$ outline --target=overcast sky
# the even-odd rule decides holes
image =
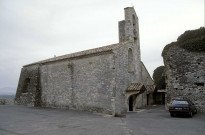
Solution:
[[[109,1],[101,0],[0,0],[0,74],[0,88],[9,87],[13,87],[15,92],[20,74],[21,69],[23,65],[31,63],[52,57],[55,55],[58,56],[84,50],[99,47],[106,45],[113,44],[118,42],[118,21],[124,20],[124,8],[130,6],[134,6],[139,19],[140,39],[142,60],[147,68],[151,76],[156,67],[163,65],[163,61],[161,54],[164,46],[169,43],[176,40],[178,36],[186,30],[196,29],[204,25],[204,0],[107,0]]]

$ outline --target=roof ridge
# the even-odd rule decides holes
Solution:
[[[25,67],[37,64],[41,64],[49,62],[57,61],[62,60],[69,58],[73,58],[81,56],[83,56],[91,54],[99,53],[103,52],[110,51],[119,47],[127,43],[128,42],[130,41],[124,41],[126,42],[122,42],[114,44],[104,46],[91,49],[81,51],[72,53],[59,56],[58,57],[50,58],[36,62],[29,64],[23,66]]]

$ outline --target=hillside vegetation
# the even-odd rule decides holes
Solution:
[[[182,35],[181,34],[178,38],[176,42],[173,42],[165,46],[162,53],[162,56],[164,56],[167,52],[171,46],[175,46],[175,45],[187,50],[191,52],[205,52],[205,28],[203,27],[200,28],[195,30],[191,30],[185,31]]]

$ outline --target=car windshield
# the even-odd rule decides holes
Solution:
[[[188,104],[188,102],[186,101],[178,101],[174,100],[172,104]]]

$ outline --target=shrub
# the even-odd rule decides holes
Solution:
[[[185,31],[182,35],[181,34],[178,38],[176,42],[173,42],[165,46],[163,50],[162,55],[163,57],[166,54],[170,47],[175,45],[180,47],[181,48],[185,49],[191,52],[205,52],[205,28],[203,27],[200,28],[195,30],[191,30]]]

